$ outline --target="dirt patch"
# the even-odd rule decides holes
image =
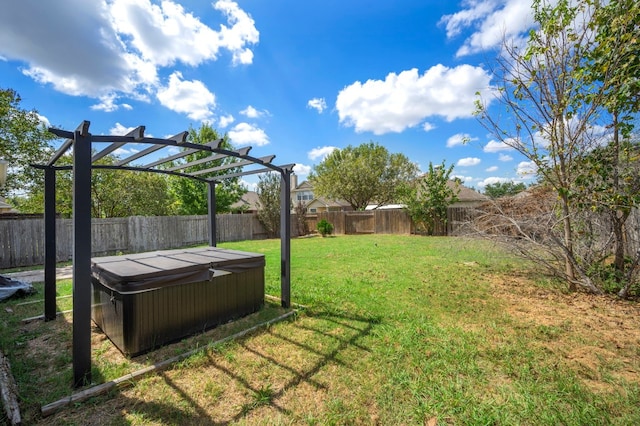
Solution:
[[[537,333],[536,344],[544,345],[546,349],[558,356],[583,379],[584,383],[595,391],[608,389],[607,376],[619,377],[629,383],[640,384],[640,303],[627,301],[610,296],[599,296],[581,293],[564,293],[555,289],[547,289],[539,287],[523,276],[489,276],[493,295],[502,301],[505,314],[521,322],[533,333]]]

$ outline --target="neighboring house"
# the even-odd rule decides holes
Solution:
[[[240,200],[234,203],[230,207],[231,211],[235,213],[255,213],[259,210],[258,205],[259,200],[258,195],[255,191],[248,191],[242,196]]]
[[[293,204],[296,205],[301,201],[305,206],[315,199],[314,195],[313,188],[312,184],[308,181],[304,181],[298,185],[297,179],[297,175],[293,174],[291,176],[291,199]]]
[[[291,199],[294,206],[301,202],[307,207],[307,213],[315,213],[333,211],[348,211],[353,210],[348,202],[342,200],[332,201],[319,197],[315,197],[312,184],[306,180],[299,184],[297,182],[297,176],[294,174],[291,175]]]
[[[457,195],[458,201],[450,206],[454,207],[476,207],[490,199],[491,198],[461,184],[456,184],[456,181],[449,180],[446,185],[455,191],[456,185],[459,190]]]
[[[17,211],[10,204],[6,203],[5,199],[1,197],[0,198],[0,214],[17,213]]]
[[[307,209],[307,212],[312,214],[317,213],[323,212],[346,211],[352,211],[353,209],[349,203],[343,200],[334,201],[330,201],[323,198],[315,198],[310,202],[306,205]]]

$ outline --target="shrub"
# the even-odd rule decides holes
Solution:
[[[330,235],[333,231],[333,225],[325,219],[321,219],[317,224],[317,228],[320,234],[324,237],[327,235]]]

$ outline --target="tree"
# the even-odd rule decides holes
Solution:
[[[434,235],[438,224],[440,223],[446,226],[447,220],[447,208],[458,200],[457,195],[459,191],[459,184],[449,179],[453,169],[453,164],[446,168],[444,160],[441,165],[435,166],[430,162],[428,172],[411,183],[405,186],[404,201],[406,208],[418,231],[425,232],[429,235]],[[448,182],[454,182],[453,186]]]
[[[302,201],[298,201],[294,208],[294,212],[296,216],[296,223],[298,234],[299,236],[303,236],[309,234],[309,229],[306,218],[307,212],[307,207]]]
[[[397,201],[400,195],[399,191],[405,183],[415,178],[418,172],[418,167],[402,154],[391,154],[382,145],[372,142],[354,147],[350,145],[343,149],[336,149],[319,164],[314,167],[308,179],[313,183],[315,195],[334,200],[342,199],[347,201],[354,210],[363,210],[370,204],[375,204],[379,207]]]
[[[258,203],[258,219],[265,228],[269,237],[273,238],[277,237],[280,231],[280,188],[281,182],[280,175],[274,172],[270,172],[259,176],[259,181],[257,185]]]
[[[186,215],[202,215],[208,213],[208,184],[204,182],[182,177],[172,176],[169,180],[171,193],[176,199],[175,211],[179,214]],[[240,182],[240,177],[224,180],[216,184],[216,212],[230,212],[232,204],[238,201],[247,190]],[[205,144],[220,139],[219,133],[208,124],[203,123],[198,130],[190,129],[189,134],[189,143]],[[240,160],[234,157],[227,157],[195,165],[182,170],[184,172],[192,172],[230,165]],[[199,151],[188,155],[172,165],[184,164],[205,158],[212,154],[208,151]],[[230,167],[203,175],[209,178],[239,172],[240,167]],[[219,148],[230,150],[235,149],[225,134]]]
[[[493,184],[489,184],[485,186],[484,194],[488,196],[495,199],[496,198],[515,195],[525,190],[526,186],[523,182],[516,183],[509,181],[507,182],[497,182]]]
[[[503,56],[499,58],[496,73],[500,80],[496,98],[507,108],[509,123],[501,123],[499,117],[492,115],[482,100],[477,103],[478,117],[497,139],[520,152],[535,166],[541,179],[556,192],[558,200],[557,220],[549,223],[545,230],[549,244],[545,246],[552,258],[562,257],[564,265],[551,271],[565,278],[572,291],[579,286],[595,294],[601,292],[586,273],[587,264],[576,249],[584,225],[575,223],[583,212],[573,196],[579,174],[574,165],[602,141],[596,133],[602,102],[602,85],[589,84],[585,79],[584,66],[586,58],[595,45],[595,33],[588,26],[592,11],[584,2],[575,4],[570,0],[534,0],[533,5],[534,15],[538,28],[530,32],[527,47],[523,50],[512,44],[505,42],[503,46]]]
[[[117,170],[94,169],[92,173],[91,192],[92,196],[91,215],[95,218],[122,217],[139,215],[144,216],[157,216],[170,214],[173,201],[168,190],[168,181],[166,177],[155,173]],[[56,212],[63,217],[71,218],[73,211],[73,175],[71,170],[58,170],[56,174]],[[44,185],[30,188],[28,194],[13,199],[18,208],[24,213],[42,213],[44,208]],[[109,155],[99,160],[97,164],[112,165],[118,160],[115,156]],[[58,165],[72,165],[72,155],[65,155],[59,160]]]
[[[0,196],[6,196],[17,191],[26,193],[35,187],[43,186],[43,174],[29,165],[35,163],[42,163],[51,156],[52,150],[47,143],[55,137],[46,130],[35,110],[29,111],[20,108],[21,99],[18,93],[11,89],[0,89],[0,160],[6,160],[9,165],[6,184],[0,191]]]
[[[638,54],[640,50],[640,6],[636,0],[612,0],[608,2],[597,0],[587,0],[594,11],[589,28],[596,33],[596,45],[589,51],[582,70],[587,82],[598,86],[603,106],[611,118],[612,141],[605,150],[596,155],[606,162],[607,168],[593,162],[590,175],[599,177],[600,188],[599,192],[588,192],[592,197],[592,207],[609,215],[613,228],[615,240],[614,263],[619,283],[621,283],[626,275],[625,249],[626,239],[624,228],[631,211],[640,204],[640,196],[635,185],[628,185],[638,176],[629,176],[629,170],[634,171],[636,167],[628,167],[639,159],[628,154],[636,151],[630,149],[634,120],[640,110],[640,58]],[[620,296],[626,298],[629,282],[621,288]]]

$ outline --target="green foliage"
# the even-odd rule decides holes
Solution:
[[[457,195],[459,191],[459,184],[455,181],[450,181],[450,176],[453,170],[453,164],[446,168],[444,160],[441,165],[435,166],[430,162],[428,172],[414,181],[413,183],[404,187],[404,202],[407,210],[415,225],[418,232],[424,232],[429,235],[433,235],[439,222],[446,225],[447,219],[447,207],[458,200]]]
[[[52,150],[47,143],[55,137],[46,130],[40,120],[36,110],[28,111],[20,108],[21,99],[18,93],[11,89],[0,89],[0,160],[7,160],[9,167],[5,187],[0,188],[0,196],[6,196],[17,191],[24,192],[30,191],[34,188],[42,186],[44,177],[43,173],[29,166],[33,163],[42,163],[50,157]]]
[[[332,200],[346,200],[354,210],[364,210],[367,205],[374,203],[380,206],[397,201],[399,197],[399,189],[417,175],[418,167],[402,154],[390,154],[385,147],[373,142],[369,142],[355,147],[350,145],[343,149],[336,149],[319,164],[315,166],[309,180],[313,183],[315,195]]]
[[[257,186],[258,202],[258,218],[267,231],[269,237],[276,238],[280,231],[280,218],[281,214],[280,201],[280,191],[281,179],[278,173],[272,172],[261,175]]]
[[[186,215],[202,215],[208,213],[208,184],[201,181],[172,175],[169,179],[171,195],[176,199],[174,208],[177,214]],[[232,204],[238,201],[246,191],[240,182],[240,177],[226,179],[216,184],[216,211],[221,213],[230,212]],[[205,174],[199,177],[210,178],[216,176],[220,176],[240,171],[240,167],[232,167],[233,163],[238,162],[238,158],[232,157],[225,158],[194,165],[180,171],[185,172],[192,172],[221,167],[226,168]],[[189,143],[204,144],[220,139],[219,133],[208,124],[203,123],[199,129],[189,129]],[[200,160],[211,155],[211,151],[198,151],[179,160],[171,166],[175,166]],[[230,151],[235,149],[225,134],[219,147]]]
[[[325,219],[321,219],[317,224],[317,229],[323,238],[324,237],[333,233],[333,229],[334,229],[333,225]]]
[[[526,185],[522,182],[516,183],[510,181],[506,182],[498,182],[493,184],[489,184],[485,186],[484,194],[494,199],[506,196],[510,196],[518,194],[526,189]]]
[[[640,38],[639,34],[640,26],[640,4],[635,0],[612,0],[605,2],[598,0],[585,0],[594,10],[589,27],[596,32],[596,43],[593,49],[587,53],[582,72],[586,81],[591,84],[595,83],[601,87],[600,93],[596,93],[600,98],[590,97],[589,101],[602,103],[606,110],[616,117],[619,121],[614,131],[618,131],[626,138],[630,137],[633,127],[634,114],[640,111],[640,80],[638,76],[640,68]]]
[[[94,169],[92,173],[91,192],[92,196],[91,215],[96,218],[139,216],[159,216],[171,214],[173,201],[169,193],[167,180],[166,176],[154,173],[119,170]],[[71,218],[73,211],[73,175],[71,170],[58,170],[56,174],[56,212],[63,217]],[[12,199],[19,210],[25,213],[42,213],[44,208],[44,185],[33,187],[26,195]],[[117,161],[116,157],[109,155],[99,160],[97,164],[112,165]],[[65,155],[59,159],[58,165],[72,165],[72,155]]]
[[[492,117],[486,105],[478,100],[476,113],[497,139],[516,150],[537,167],[537,174],[543,183],[554,189],[558,197],[556,217],[561,218],[542,231],[550,237],[542,248],[550,254],[559,252],[564,258],[564,265],[558,265],[557,274],[565,277],[570,289],[575,290],[578,286],[595,293],[602,291],[590,279],[584,269],[596,259],[607,259],[607,253],[594,255],[593,233],[583,231],[595,227],[593,209],[608,216],[615,239],[615,264],[624,271],[624,223],[628,216],[626,211],[635,204],[629,190],[633,187],[624,182],[625,167],[622,163],[625,143],[632,135],[632,121],[637,114],[640,100],[637,95],[640,84],[638,78],[640,5],[634,0],[587,0],[575,2],[570,0],[536,0],[532,3],[536,28],[530,32],[527,46],[524,50],[508,43],[504,44],[496,75],[499,80],[498,99],[509,111],[508,124],[501,123],[497,115]],[[590,154],[605,142],[605,137],[612,139],[611,152],[604,156],[599,153]],[[606,158],[605,162],[588,160],[597,156]],[[603,135],[601,129],[610,129],[611,134]]]

